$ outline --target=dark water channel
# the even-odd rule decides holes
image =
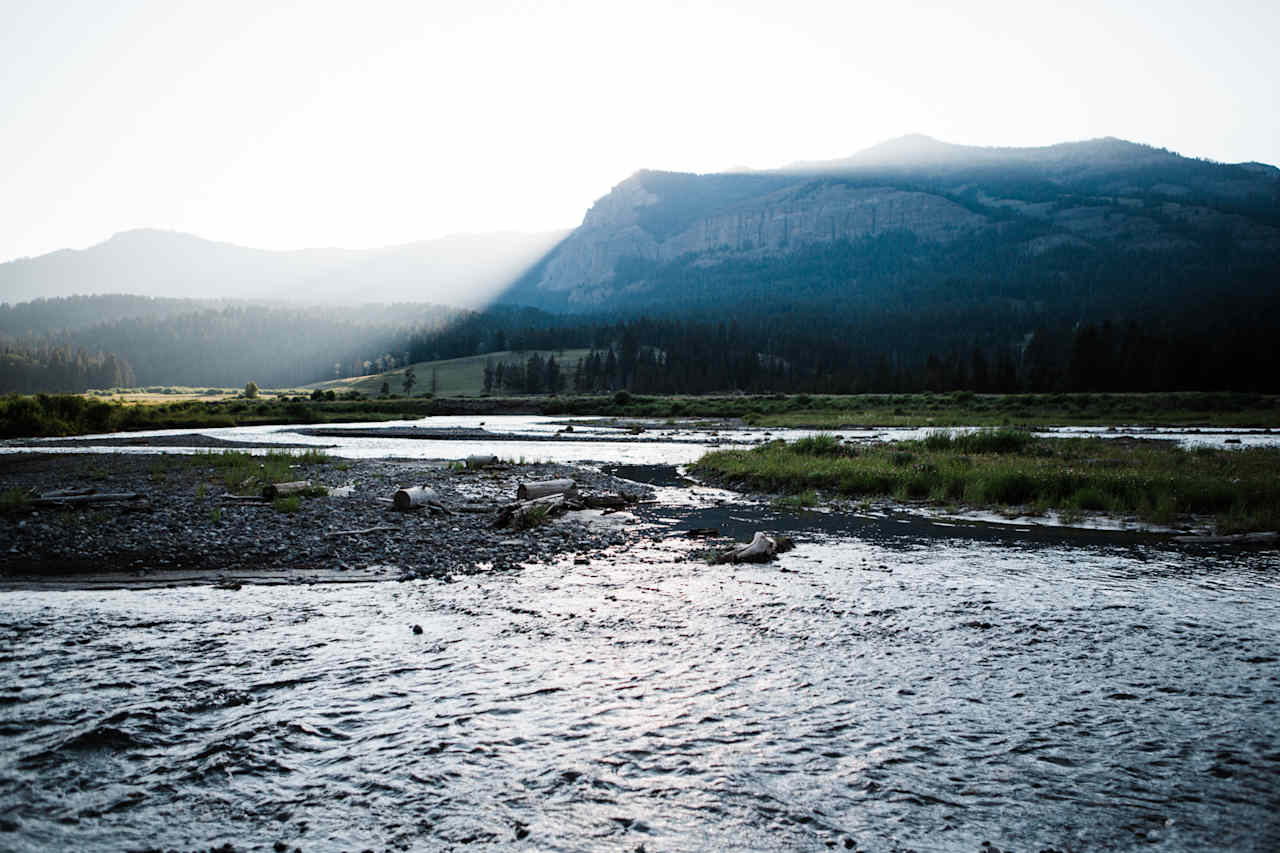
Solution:
[[[1139,537],[1011,534],[990,528],[944,528],[903,519],[836,519],[737,505],[653,511],[670,525],[789,526],[800,545],[774,566],[710,566],[688,558],[688,540],[658,537],[585,566],[567,562],[451,583],[2,594],[0,605],[0,850],[194,848],[229,842],[239,849],[364,850],[504,849],[582,851],[845,850],[1082,850],[1280,849],[1280,584],[1275,551],[1186,549]]]

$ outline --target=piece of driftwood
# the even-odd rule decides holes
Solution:
[[[568,499],[572,500],[578,497],[576,482],[570,478],[552,480],[524,482],[518,484],[517,491],[517,500],[525,501],[556,494],[563,494]]]
[[[38,497],[42,499],[51,499],[87,495],[97,492],[92,488],[66,488],[38,494]]]
[[[392,532],[400,529],[390,525],[377,525],[370,528],[333,531],[324,534],[324,538],[331,538],[340,536],[357,535],[361,535],[379,532]]]
[[[708,538],[720,536],[720,528],[693,528],[686,531],[685,535],[690,538]]]
[[[620,510],[637,503],[635,499],[628,496],[619,494],[620,495],[586,496],[582,501],[586,508],[593,509]]]
[[[312,486],[309,480],[307,481],[297,481],[269,484],[264,487],[262,491],[262,497],[269,500],[273,500],[278,497],[284,497],[301,493]]]
[[[773,559],[780,553],[790,550],[794,545],[788,537],[772,537],[757,531],[749,544],[728,550],[720,555],[714,562],[723,563],[766,562]]]
[[[520,501],[500,508],[492,526],[496,529],[512,526],[521,529],[530,527],[547,518],[561,515],[571,509],[578,509],[582,507],[581,502],[570,498],[564,493],[557,493],[525,501]]]
[[[52,496],[43,495],[32,500],[31,505],[39,507],[56,507],[108,502],[130,501],[139,499],[141,495],[135,492],[123,492],[119,493],[99,493]]]
[[[491,454],[477,454],[469,456],[465,459],[465,466],[469,469],[481,469],[498,464],[498,456]]]
[[[259,503],[259,504],[268,502],[272,499],[258,495],[250,495],[246,496],[227,493],[219,496],[220,500],[225,501],[240,502]]]
[[[1280,540],[1280,533],[1274,532],[1255,532],[1251,533],[1224,535],[1181,535],[1173,537],[1173,541],[1181,543],[1216,544],[1270,543]]]
[[[397,490],[394,494],[392,500],[394,508],[402,511],[431,506],[442,508],[439,502],[439,497],[435,490],[427,486],[414,486]]]

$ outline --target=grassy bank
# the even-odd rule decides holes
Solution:
[[[1024,432],[1004,429],[964,435],[939,430],[922,441],[853,448],[826,434],[788,444],[775,442],[749,450],[712,452],[695,464],[697,472],[746,489],[802,495],[811,490],[848,497],[928,501],[936,505],[1001,510],[1016,506],[1034,514],[1055,509],[1069,520],[1089,510],[1116,516],[1134,516],[1149,523],[1170,524],[1196,516],[1212,516],[1219,533],[1280,530],[1280,450],[1273,448],[1183,450],[1169,443],[1101,439],[1037,439]]]
[[[1003,395],[933,394],[827,396],[767,395],[648,396],[625,393],[586,396],[466,397],[433,396],[372,398],[350,391],[331,400],[285,393],[259,399],[174,399],[161,396],[157,402],[127,404],[89,395],[0,396],[0,437],[64,436],[90,433],[170,428],[204,428],[267,424],[373,421],[455,414],[541,414],[551,416],[606,416],[659,419],[678,418],[737,418],[756,426],[834,428],[868,426],[1021,426],[1134,424],[1152,426],[1218,426],[1280,428],[1280,395],[1227,393]]]

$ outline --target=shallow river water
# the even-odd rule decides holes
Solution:
[[[836,517],[693,499],[682,508],[657,507],[644,542],[582,566],[569,561],[457,582],[0,594],[0,850],[202,848],[229,842],[238,849],[468,849],[666,851],[755,850],[1045,850],[1274,850],[1280,848],[1280,578],[1275,551],[1195,548],[1132,535],[950,526],[903,518]],[[716,524],[743,539],[754,529],[787,529],[799,545],[774,565],[707,566],[671,528]]]

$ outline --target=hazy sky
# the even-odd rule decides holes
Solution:
[[[260,248],[371,247],[466,231],[541,230],[577,225],[589,204],[639,167],[700,171],[846,156],[876,142],[913,131],[968,145],[1035,145],[1112,135],[1218,160],[1279,162],[1280,2],[1211,2],[834,2],[488,2],[484,0],[360,2],[0,0],[0,260],[95,243],[122,229],[160,226]]]

